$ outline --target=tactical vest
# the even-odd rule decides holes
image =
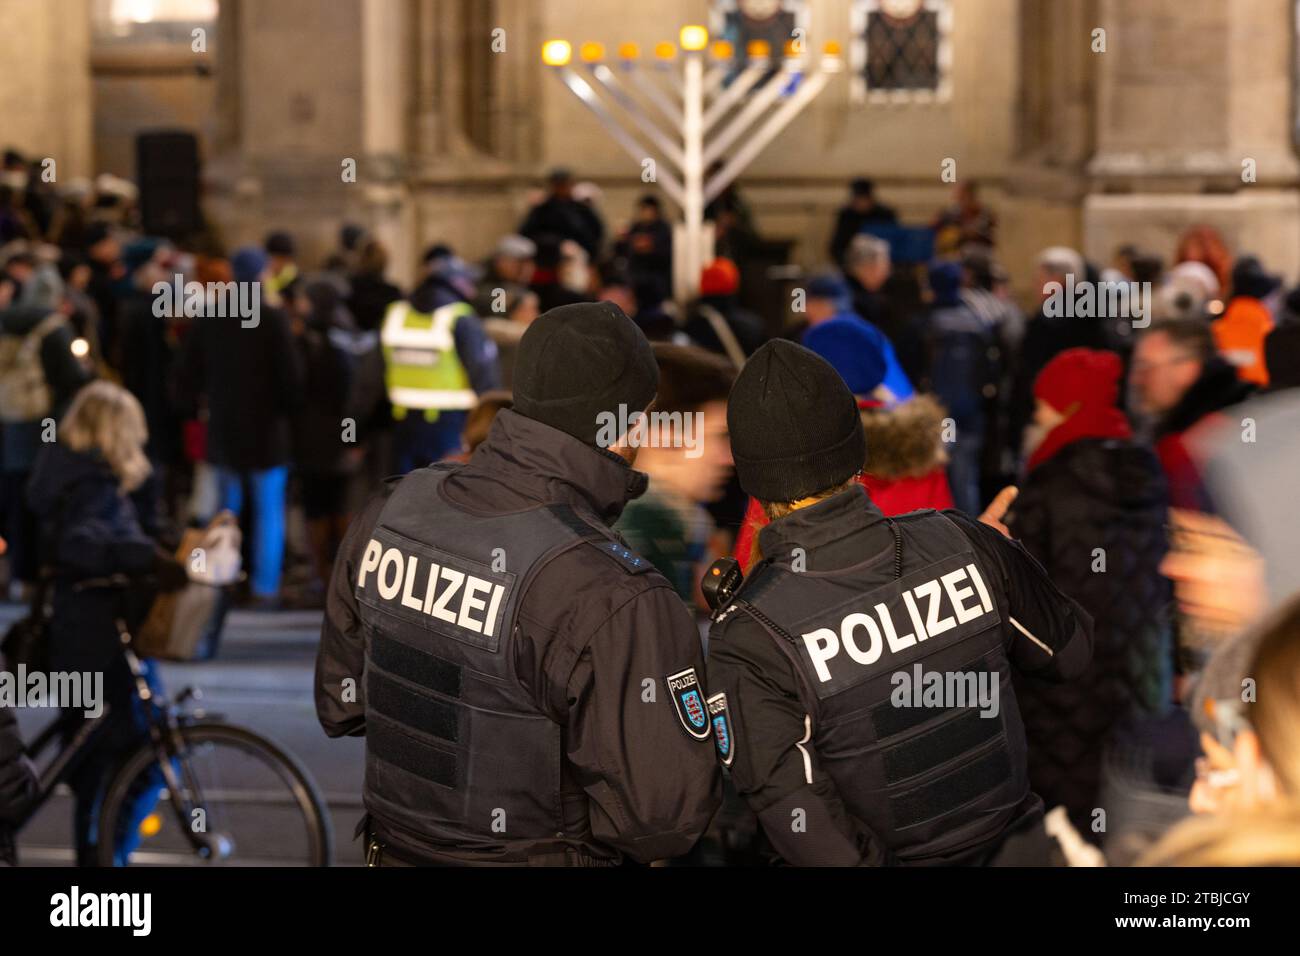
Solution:
[[[811,711],[811,748],[819,768],[831,777],[849,812],[870,827],[900,861],[924,862],[928,857],[949,856],[994,840],[1019,816],[1022,802],[1029,796],[1024,734],[1011,684],[1004,644],[1006,626],[995,593],[996,581],[952,521],[934,511],[889,520],[896,547],[834,572],[796,571],[768,562],[761,563],[737,594],[733,607],[752,616],[770,633],[793,663]],[[741,713],[734,732],[744,735]]]
[[[451,467],[435,466],[412,472],[398,483],[373,529],[353,584],[366,639],[365,693],[366,733],[365,804],[386,828],[396,826],[428,849],[498,849],[508,842],[565,838],[562,811],[561,774],[564,753],[560,727],[539,710],[520,686],[514,666],[515,625],[520,604],[536,574],[554,557],[586,541],[627,562],[642,560],[624,550],[610,530],[588,522],[567,506],[553,505],[503,515],[481,516],[464,513],[446,502],[439,486]]]
[[[454,335],[455,325],[463,316],[474,313],[470,305],[460,302],[445,305],[430,313],[416,312],[405,300],[391,303],[386,313],[381,333],[385,365],[385,382],[395,418],[402,420],[410,409],[420,410],[428,422],[437,421],[440,411],[472,409],[477,399],[457,350]]]

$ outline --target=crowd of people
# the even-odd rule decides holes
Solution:
[[[700,575],[714,557],[734,553],[745,568],[757,561],[756,533],[771,517],[735,483],[726,430],[726,398],[744,361],[770,337],[793,338],[831,364],[857,399],[867,448],[857,480],[885,515],[954,507],[976,518],[1006,485],[1019,487],[1004,527],[1095,622],[1093,664],[1076,682],[1048,687],[1017,677],[1034,789],[1087,839],[1103,843],[1095,812],[1112,788],[1140,785],[1115,768],[1146,762],[1141,786],[1190,791],[1201,808],[1292,807],[1296,746],[1282,714],[1300,698],[1294,667],[1300,627],[1293,604],[1261,632],[1258,623],[1298,591],[1293,537],[1267,515],[1297,469],[1290,439],[1300,403],[1300,298],[1245,250],[1232,251],[1211,227],[1188,230],[1171,261],[1128,245],[1102,266],[1063,246],[1042,251],[1030,284],[1042,294],[1026,316],[997,257],[997,219],[967,183],[931,223],[934,259],[896,263],[890,231],[900,220],[867,179],[855,180],[833,226],[828,265],[801,282],[785,329],[769,328],[740,301],[754,221],[734,186],[710,206],[724,254],[705,266],[692,302],[672,300],[673,226],[655,195],[641,197],[626,228],[610,233],[596,188],[556,169],[523,221],[476,265],[445,244],[429,246],[412,289],[391,282],[384,243],[349,224],[325,261],[306,263],[290,230],[227,252],[212,242],[175,242],[139,233],[131,185],[109,178],[56,191],[11,151],[0,180],[0,501],[12,599],[27,599],[48,567],[152,572],[175,584],[178,533],[228,510],[245,517],[248,579],[242,599],[258,607],[319,606],[349,520],[386,476],[473,454],[499,411],[511,407],[515,353],[524,330],[543,312],[576,302],[615,302],[653,342],[661,376],[655,409],[702,420],[700,455],[651,447],[636,461],[650,484],[624,511],[616,528],[704,619]],[[1271,711],[1229,750],[1193,702],[1214,676],[1222,700],[1245,672],[1278,685]],[[1059,289],[1110,283],[1150,290],[1147,312],[1060,312]],[[197,309],[159,310],[157,285],[200,282],[207,300]],[[1226,859],[1199,830],[1166,846],[1163,858]],[[228,283],[261,290],[256,320],[221,312]],[[81,634],[97,610],[66,595],[55,605]],[[1204,769],[1235,768],[1234,784]],[[1243,656],[1237,640],[1263,633]]]

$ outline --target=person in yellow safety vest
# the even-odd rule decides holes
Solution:
[[[267,287],[277,295],[299,276],[299,270],[295,260],[296,256],[296,244],[292,236],[284,231],[271,232],[267,237],[264,244],[269,260],[266,283]]]
[[[385,383],[395,419],[400,421],[412,410],[422,413],[427,422],[436,422],[443,410],[469,410],[476,404],[477,396],[457,352],[453,329],[462,316],[475,314],[470,306],[462,302],[447,304],[430,313],[416,312],[406,300],[399,300],[388,307],[382,328],[381,340],[385,362]]]
[[[476,403],[478,395],[501,387],[496,345],[488,336],[468,300],[475,292],[469,268],[445,246],[435,246],[425,255],[426,273],[407,299],[390,304],[385,314],[380,336],[385,365],[385,383],[395,422],[393,437],[394,467],[399,475],[424,466],[460,450],[461,433],[469,411]]]

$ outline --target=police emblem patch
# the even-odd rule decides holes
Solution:
[[[683,727],[689,735],[698,740],[707,739],[712,733],[701,686],[693,668],[689,668],[666,678],[675,708]]]
[[[734,756],[734,737],[725,693],[719,693],[707,699],[708,712],[719,756],[724,766],[730,766]]]

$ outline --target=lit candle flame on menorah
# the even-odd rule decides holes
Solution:
[[[654,180],[681,210],[684,223],[674,228],[674,295],[682,301],[696,292],[703,266],[713,257],[713,233],[704,223],[704,210],[820,92],[842,66],[837,43],[828,43],[814,65],[801,40],[788,41],[779,63],[774,63],[768,43],[758,41],[748,44],[746,65],[735,73],[733,46],[725,40],[710,42],[706,27],[688,24],[679,31],[679,47],[665,41],[654,46],[654,65],[643,69],[639,47],[631,42],[619,45],[616,69],[606,62],[604,45],[590,42],[580,45],[578,55],[585,72],[574,68],[571,44],[561,39],[545,42],[541,56],[573,94],[593,113],[611,138],[639,163],[651,158],[655,164]],[[705,173],[721,159],[722,165],[710,176]]]

